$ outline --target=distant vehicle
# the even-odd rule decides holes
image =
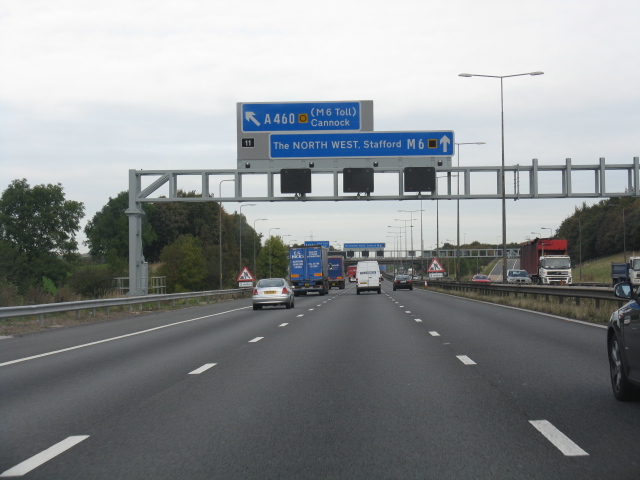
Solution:
[[[520,244],[520,264],[521,268],[527,271],[531,277],[533,283],[548,285],[552,284],[567,285],[572,284],[572,272],[571,260],[567,253],[568,244],[566,239],[544,239],[536,238],[530,241]]]
[[[355,265],[351,266],[350,265],[347,269],[347,275],[349,279],[349,282],[356,282],[356,280],[357,266]]]
[[[638,302],[638,293],[630,283],[624,282],[614,286],[614,293],[616,297],[631,300],[625,305],[612,313],[608,325],[607,342],[611,381],[614,397],[621,401],[631,400],[640,387],[640,306]]]
[[[284,305],[287,309],[294,308],[294,294],[293,289],[285,279],[281,278],[260,279],[254,288],[252,298],[253,310],[260,310],[264,306],[273,306]]]
[[[474,275],[472,279],[472,282],[481,283],[491,283],[491,282],[490,278],[486,275],[485,275],[477,274],[479,275]]]
[[[344,289],[345,287],[344,257],[340,256],[328,256],[328,264],[329,288],[336,287],[340,289]]]
[[[630,257],[629,262],[627,263],[611,263],[612,275],[611,273],[613,285],[623,282],[630,283],[635,286],[640,285],[640,257]]]
[[[512,284],[531,284],[532,280],[527,272],[528,271],[515,269],[511,269],[507,271],[507,283]]]
[[[398,289],[406,289],[413,290],[413,283],[411,275],[397,275],[394,279],[393,286],[393,291],[396,291]]]
[[[356,279],[357,283],[356,287],[358,296],[362,291],[375,291],[379,294],[381,294],[380,278],[381,278],[379,265],[377,261],[360,261],[357,265]]]
[[[305,295],[310,292],[316,292],[320,295],[326,295],[329,291],[329,280],[328,249],[321,246],[305,246],[301,247],[292,247],[289,252],[290,262],[290,278],[294,291],[294,296]]]

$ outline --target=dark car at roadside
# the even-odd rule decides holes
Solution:
[[[627,401],[638,397],[640,389],[640,309],[638,291],[630,284],[625,282],[617,284],[614,288],[614,293],[617,298],[629,299],[628,303],[613,312],[608,323],[607,344],[612,389],[615,398],[621,401]]]
[[[398,289],[404,289],[413,290],[413,281],[411,275],[396,275],[393,282],[393,291],[396,291]]]

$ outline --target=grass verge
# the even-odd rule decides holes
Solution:
[[[40,331],[68,327],[112,319],[131,317],[135,317],[153,312],[160,312],[214,303],[222,303],[236,298],[233,294],[211,297],[211,301],[200,301],[196,298],[161,302],[156,301],[140,304],[81,310],[46,315],[43,320],[36,316],[17,317],[5,319],[0,319],[0,336],[15,336]]]
[[[511,306],[533,311],[546,313],[559,316],[603,325],[607,323],[613,311],[619,308],[619,301],[614,298],[610,301],[606,300],[600,300],[600,304],[597,308],[595,300],[589,300],[581,299],[578,306],[573,298],[564,298],[562,302],[560,297],[550,296],[548,301],[540,295],[535,299],[531,294],[525,297],[521,294],[517,296],[484,295],[477,292],[464,292],[445,290],[434,283],[429,285],[427,289],[450,295],[463,297],[486,302]]]

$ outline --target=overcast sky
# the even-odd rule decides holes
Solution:
[[[609,163],[627,164],[640,154],[640,3],[635,0],[442,1],[410,0],[378,1],[345,0],[320,2],[245,0],[170,1],[158,0],[0,0],[0,189],[4,190],[13,179],[26,178],[30,184],[61,183],[68,199],[84,202],[86,212],[83,226],[113,197],[128,187],[128,169],[236,169],[236,102],[292,102],[345,100],[373,100],[375,131],[454,130],[456,142],[487,142],[461,147],[460,166],[500,165],[501,153],[500,120],[500,80],[492,78],[461,78],[459,72],[502,76],[543,70],[544,75],[504,79],[505,155],[507,165],[529,165],[534,157],[543,165],[564,163],[570,157],[574,164],[596,164],[601,156]],[[285,235],[284,241],[327,240],[333,243],[393,242],[388,225],[400,225],[412,215],[397,210],[420,210],[420,202],[357,202],[262,203],[242,210],[251,226],[255,221],[258,232]],[[547,234],[541,227],[556,229],[583,199],[507,201],[508,242],[521,242],[533,232]],[[461,240],[501,243],[501,200],[460,201]],[[424,249],[435,248],[437,223],[440,243],[456,240],[456,201],[439,201],[422,202]],[[420,248],[419,212],[413,214],[414,246]],[[625,178],[611,178],[611,189],[624,188]],[[226,203],[226,210],[237,211],[238,203]]]

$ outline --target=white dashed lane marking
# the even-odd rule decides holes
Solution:
[[[56,444],[36,455],[6,471],[0,474],[0,477],[13,477],[25,475],[34,469],[68,450],[89,437],[88,435],[82,435],[80,436],[72,436]]]
[[[265,337],[257,337],[249,341],[249,343],[255,343],[263,339]]]
[[[588,456],[589,454],[582,449],[554,426],[548,420],[537,420],[529,422],[566,456]]]
[[[457,357],[463,364],[468,365],[476,365],[476,362],[475,362],[465,355],[458,355]]]
[[[216,365],[216,363],[208,363],[210,364],[206,364],[191,372],[188,374],[195,374],[193,375],[200,374]]]

